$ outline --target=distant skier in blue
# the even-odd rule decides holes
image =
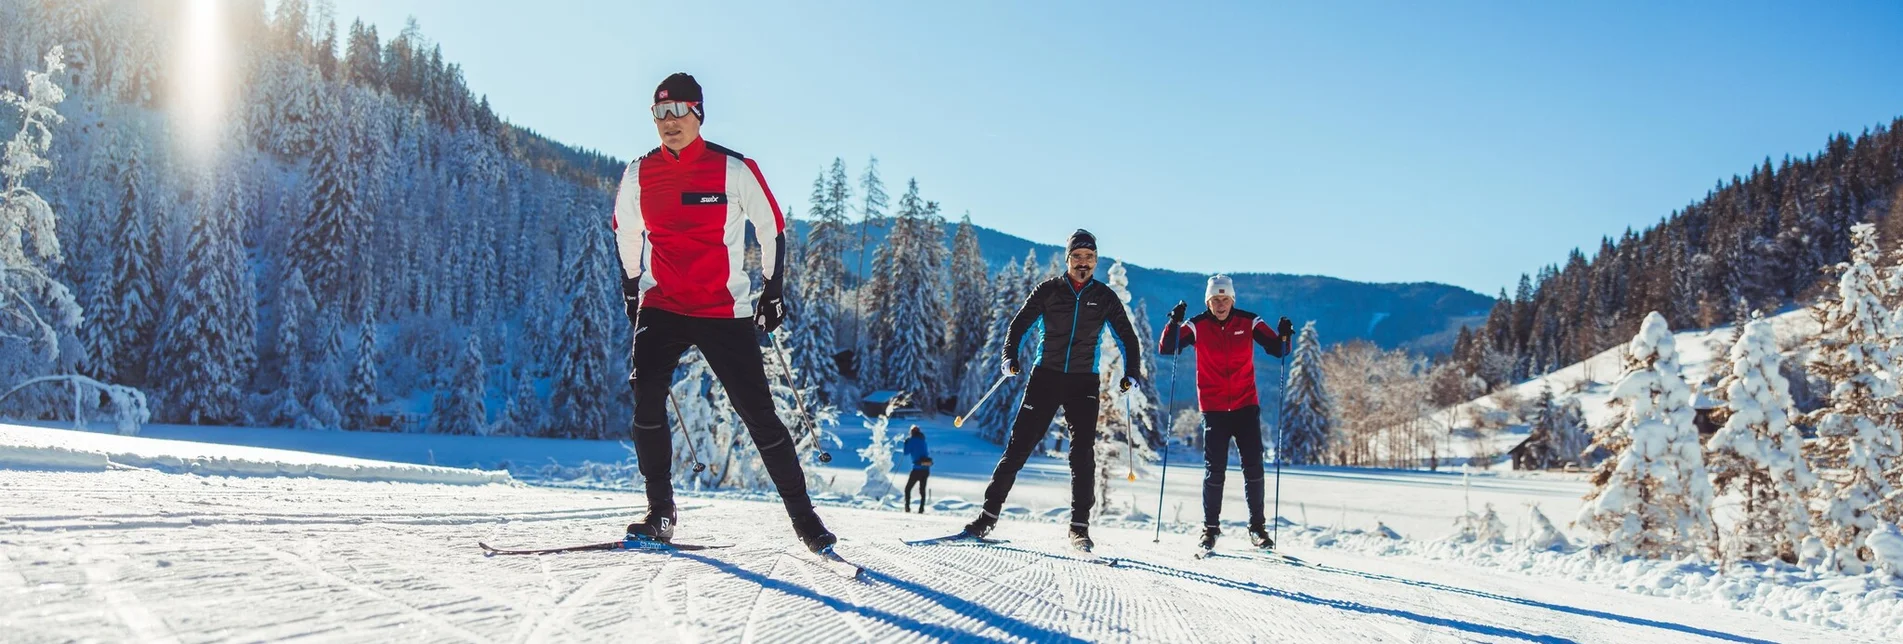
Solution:
[[[918,425],[912,425],[908,436],[903,443],[903,453],[912,460],[912,468],[905,487],[906,512],[912,512],[911,498],[914,485],[919,489],[918,513],[923,513],[926,502],[926,489],[932,463],[924,434]]]

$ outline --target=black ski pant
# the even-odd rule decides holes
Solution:
[[[905,493],[906,511],[910,513],[911,509],[912,488],[916,485],[919,491],[919,498],[918,511],[922,514],[926,504],[927,484],[930,474],[929,467],[914,466],[911,471],[905,486]]]
[[[1206,467],[1203,494],[1205,526],[1218,526],[1223,496],[1230,442],[1232,438],[1239,452],[1244,478],[1244,490],[1249,513],[1249,524],[1252,528],[1264,526],[1264,448],[1259,416],[1259,407],[1252,405],[1238,410],[1204,413],[1206,427],[1204,445]]]
[[[1069,448],[1072,495],[1072,523],[1087,523],[1094,503],[1096,457],[1094,449],[1099,408],[1099,376],[1094,373],[1064,373],[1053,369],[1040,367],[1033,370],[1015,420],[1010,430],[1005,451],[995,469],[985,493],[984,511],[994,516],[999,514],[1017,476],[1038,444],[1043,440],[1060,406],[1073,433]]]
[[[635,394],[632,434],[639,468],[644,478],[650,512],[672,512],[675,508],[671,478],[673,456],[672,439],[666,408],[673,376],[683,354],[691,347],[699,349],[716,378],[720,381],[761,455],[761,459],[787,510],[796,523],[815,516],[791,434],[776,413],[753,320],[738,318],[694,318],[644,306],[639,313],[630,384]]]

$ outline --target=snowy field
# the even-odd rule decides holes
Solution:
[[[637,494],[487,485],[476,487],[272,477],[230,478],[125,470],[100,472],[1,471],[0,620],[9,641],[218,641],[312,637],[329,641],[828,641],[971,639],[1026,641],[1536,641],[1545,642],[1728,641],[1863,641],[1857,635],[1562,580],[1539,579],[1414,560],[1292,549],[1309,567],[1233,558],[1191,559],[1183,536],[1153,546],[1147,531],[1101,529],[1102,551],[1123,560],[1115,567],[1079,561],[1066,549],[1056,525],[1004,526],[1009,548],[902,545],[899,538],[955,532],[956,518],[846,509],[824,511],[844,540],[839,550],[873,571],[863,582],[836,577],[792,553],[794,541],[775,504],[733,500],[688,501],[682,513],[682,540],[733,543],[733,549],[681,554],[609,553],[484,558],[473,543],[560,544],[603,540],[639,512]]]
[[[1057,517],[1029,510],[998,527],[1008,546],[903,546],[901,539],[951,534],[967,519],[967,474],[949,476],[931,514],[907,515],[835,495],[822,512],[842,539],[840,551],[872,570],[862,582],[832,576],[803,557],[774,499],[704,494],[683,499],[681,541],[734,544],[733,548],[695,553],[606,553],[484,558],[473,544],[480,539],[502,547],[575,544],[610,539],[641,512],[641,495],[625,490],[378,480],[354,458],[0,425],[0,595],[0,629],[5,641],[205,641],[312,638],[328,641],[861,641],[977,639],[1016,641],[1665,641],[1881,642],[1903,619],[1898,589],[1857,578],[1811,583],[1761,574],[1783,597],[1721,597],[1720,584],[1677,567],[1645,563],[1586,565],[1582,556],[1439,540],[1463,505],[1460,476],[1317,469],[1284,476],[1284,493],[1338,499],[1336,508],[1308,502],[1310,523],[1283,527],[1284,548],[1308,566],[1242,559],[1234,529],[1219,549],[1233,556],[1195,560],[1188,535],[1166,531],[1158,545],[1146,524],[1112,518],[1092,532],[1116,567],[1081,561],[1065,546]],[[1570,496],[1577,482],[1474,477],[1474,501]],[[1063,479],[1047,468],[1022,482],[1013,500],[1062,506]],[[383,462],[393,479],[471,483],[474,471]],[[1441,526],[1431,533],[1394,540],[1357,523],[1374,515],[1390,526]],[[1197,481],[1187,469],[1171,472],[1170,500],[1192,507]],[[108,455],[105,465],[89,459],[27,466],[24,455],[59,451]],[[984,462],[984,453],[961,454],[954,430],[944,429],[940,463]],[[205,463],[244,462],[247,475],[229,476]],[[359,435],[298,431],[343,442]],[[1500,508],[1509,522],[1526,513]]]

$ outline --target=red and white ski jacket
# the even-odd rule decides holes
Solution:
[[[1233,309],[1226,320],[1217,320],[1214,315],[1206,311],[1179,325],[1166,325],[1161,337],[1159,354],[1175,355],[1185,347],[1195,346],[1199,408],[1205,412],[1233,411],[1259,404],[1254,371],[1254,346],[1259,345],[1270,355],[1281,357],[1285,351],[1284,339],[1278,336],[1270,323],[1257,315],[1240,309]]]
[[[697,138],[676,155],[660,147],[629,163],[620,182],[612,222],[625,277],[638,280],[642,305],[692,317],[715,318],[747,318],[753,316],[755,303],[748,298],[752,286],[744,265],[747,223],[751,222],[762,247],[761,261],[769,293],[775,292],[785,272],[784,219],[756,164],[739,153]]]

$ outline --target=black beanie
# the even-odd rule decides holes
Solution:
[[[1071,235],[1068,241],[1066,251],[1067,253],[1081,248],[1096,251],[1097,247],[1096,241],[1094,235],[1086,230],[1079,229]]]
[[[678,72],[669,76],[660,83],[655,90],[653,102],[657,104],[667,100],[696,103],[693,110],[697,118],[704,122],[704,109],[702,88],[692,76],[683,72]]]

